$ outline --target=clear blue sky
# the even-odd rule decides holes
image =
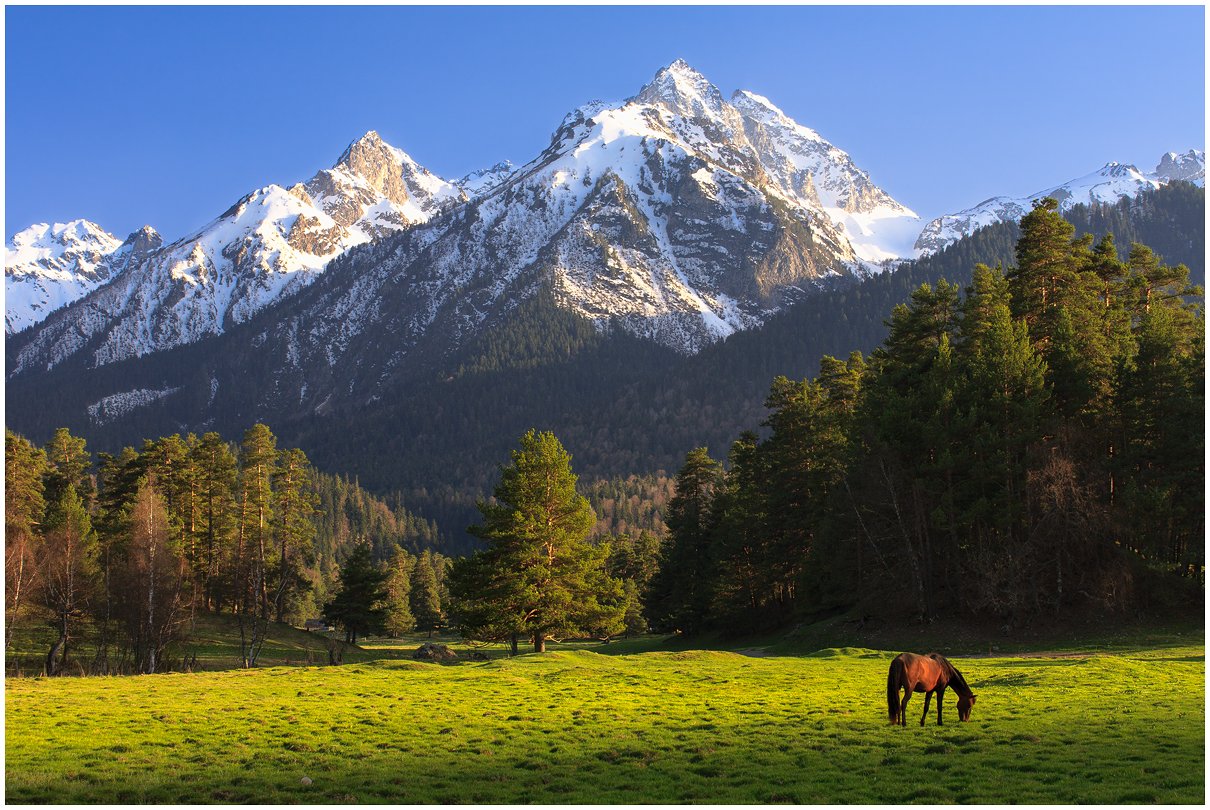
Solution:
[[[1198,7],[784,7],[422,8],[402,7],[6,8],[5,237],[34,222],[90,218],[121,237],[146,223],[173,239],[211,220],[246,192],[268,183],[295,183],[332,164],[349,142],[371,128],[434,171],[450,179],[506,158],[521,164],[541,152],[566,111],[595,98],[620,100],[634,94],[662,66],[681,56],[728,94],[741,87],[764,95],[841,148],[896,198],[926,217],[960,209],[997,194],[1026,194],[1093,170],[1109,160],[1132,162],[1149,172],[1167,149],[1205,148],[1205,9]]]

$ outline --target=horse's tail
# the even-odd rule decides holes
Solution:
[[[891,724],[897,724],[900,713],[899,692],[904,670],[904,664],[900,657],[896,657],[890,664],[887,683],[887,696],[889,720]]]

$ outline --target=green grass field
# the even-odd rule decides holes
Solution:
[[[1179,646],[1050,657],[954,659],[980,697],[970,723],[959,723],[949,695],[946,726],[915,726],[924,702],[917,695],[908,707],[914,724],[891,728],[886,719],[885,679],[891,653],[845,648],[796,657],[751,657],[728,652],[689,651],[607,655],[580,649],[446,666],[390,659],[352,664],[119,678],[11,678],[6,681],[6,797],[9,802],[476,803],[762,803],[769,802],[1204,803],[1204,640]]]

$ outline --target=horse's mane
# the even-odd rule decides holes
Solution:
[[[950,663],[950,659],[939,653],[932,654],[937,656],[937,661],[945,671],[946,677],[958,693],[970,693],[970,688],[967,683],[967,679],[962,677],[962,673],[958,672],[958,668]]]
[[[937,653],[937,658],[946,671],[950,682],[959,693],[965,692],[969,695],[972,691],[962,675],[952,663],[943,656]]]

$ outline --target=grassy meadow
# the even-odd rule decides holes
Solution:
[[[1204,641],[1104,652],[954,659],[980,697],[970,723],[959,723],[949,694],[945,726],[917,725],[923,696],[912,698],[907,728],[887,725],[885,686],[891,652],[839,647],[799,656],[758,656],[712,651],[626,653],[626,648],[608,644],[614,654],[569,650],[445,666],[402,660],[376,660],[331,667],[293,667],[112,678],[9,678],[6,682],[6,794],[9,802],[472,803],[706,803],[831,802],[1204,803]]]

